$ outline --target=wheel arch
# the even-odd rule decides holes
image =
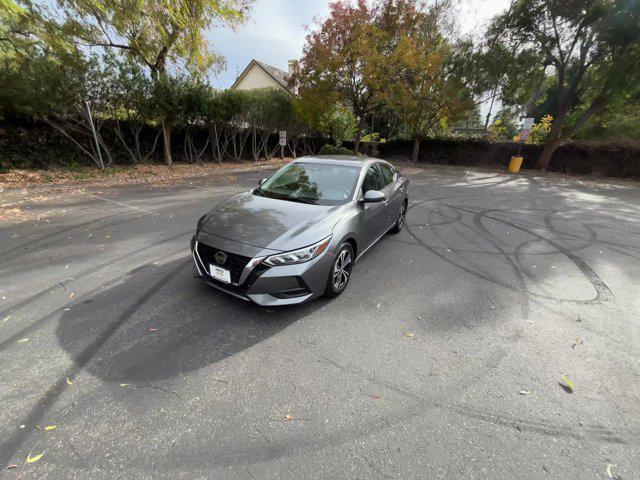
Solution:
[[[341,245],[346,242],[350,244],[353,250],[354,254],[354,258],[357,258],[358,252],[358,244],[354,234],[347,234],[342,238],[338,244],[338,246]]]

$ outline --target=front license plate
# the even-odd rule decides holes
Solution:
[[[225,283],[231,283],[230,271],[212,264],[210,264],[210,273],[211,277],[217,280],[221,281]]]

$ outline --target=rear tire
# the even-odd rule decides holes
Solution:
[[[405,200],[402,205],[401,210],[394,226],[390,231],[392,233],[399,233],[402,229],[404,225],[406,219],[407,203]]]
[[[331,298],[339,296],[346,288],[350,279],[353,265],[355,260],[353,248],[347,241],[341,245],[336,254],[329,276],[327,280],[327,284],[325,289],[324,296]]]

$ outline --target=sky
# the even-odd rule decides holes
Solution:
[[[314,26],[314,19],[327,17],[329,0],[255,0],[250,19],[240,28],[234,31],[224,28],[219,28],[208,32],[208,38],[214,51],[224,56],[226,60],[226,69],[210,78],[212,85],[219,88],[229,88],[237,77],[253,58],[287,71],[288,60],[300,58],[305,39],[307,26]],[[510,0],[458,0],[456,4],[460,30],[462,34],[480,35],[488,20],[508,7]]]

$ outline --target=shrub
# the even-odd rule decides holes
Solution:
[[[340,146],[336,146],[329,144],[324,144],[320,150],[320,155],[351,155],[354,153],[350,149]]]

